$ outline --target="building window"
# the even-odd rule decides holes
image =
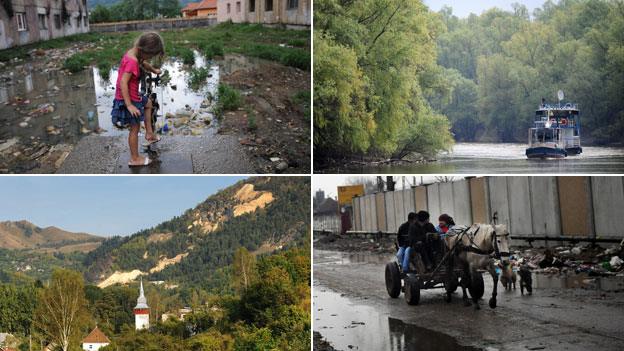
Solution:
[[[76,23],[76,28],[79,28],[80,26],[80,17],[76,17],[75,21]]]
[[[55,28],[57,29],[61,29],[61,19],[60,14],[55,14],[54,16]]]
[[[287,0],[287,9],[297,9],[298,7],[298,0]]]
[[[227,13],[229,14],[231,11],[231,5],[229,2],[227,5]]]
[[[27,26],[25,13],[18,12],[17,14],[16,12],[16,17],[17,21],[18,31],[25,31],[27,30]]]
[[[273,0],[265,0],[265,11],[272,11],[273,7]]]
[[[39,28],[43,30],[47,29],[47,23],[45,14],[38,14],[39,26]]]
[[[255,12],[255,0],[249,0],[249,12]]]
[[[85,16],[82,17],[83,21],[83,26],[86,27],[88,26],[87,17]]]
[[[240,1],[236,3],[236,9],[237,13],[240,13],[241,11],[241,5]]]

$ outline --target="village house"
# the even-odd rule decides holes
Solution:
[[[299,26],[309,26],[311,23],[311,0],[217,0],[217,20],[219,23],[229,21],[236,23],[250,23],[279,24]]]
[[[181,10],[183,17],[200,17],[217,18],[217,0],[204,0],[200,2],[189,3]]]
[[[102,331],[96,326],[87,337],[82,340],[82,346],[83,350],[91,351],[92,350],[96,351],[105,346],[109,345],[110,341]]]
[[[79,33],[89,32],[89,25],[86,0],[3,0],[0,9],[0,49],[56,38]]]

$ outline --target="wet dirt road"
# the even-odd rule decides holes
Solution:
[[[421,291],[420,305],[408,306],[401,295],[399,299],[391,299],[386,293],[384,279],[384,264],[393,257],[385,255],[314,250],[314,312],[313,329],[338,350],[421,350],[425,349],[442,350],[464,350],[468,349],[501,350],[624,350],[624,293],[604,292],[593,290],[567,289],[534,289],[532,296],[521,296],[519,290],[508,292],[502,291],[499,284],[498,307],[493,311],[486,304],[492,289],[490,276],[484,276],[486,292],[479,311],[463,306],[460,288],[450,304],[443,301],[443,289]]]

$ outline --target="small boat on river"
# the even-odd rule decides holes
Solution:
[[[546,104],[544,99],[536,111],[533,127],[528,130],[528,147],[525,153],[528,158],[563,158],[582,153],[582,148],[580,144],[580,115],[577,103],[568,103],[562,104],[563,96],[563,92],[559,91],[558,95],[559,99],[559,104]]]

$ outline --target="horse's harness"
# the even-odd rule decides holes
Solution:
[[[456,243],[456,245],[460,245],[459,249],[463,251],[472,252],[481,255],[489,255],[494,257],[500,260],[504,256],[509,256],[509,252],[500,252],[498,245],[497,237],[502,235],[497,235],[496,231],[493,225],[492,242],[492,250],[486,251],[482,249],[474,242],[474,238],[480,230],[480,226],[478,226],[476,230],[472,233],[468,234],[470,227],[460,233]],[[468,246],[464,245],[461,239],[466,233],[470,243]],[[505,234],[501,236],[506,236],[510,234]]]

